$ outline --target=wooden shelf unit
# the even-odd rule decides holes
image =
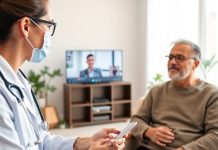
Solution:
[[[125,121],[131,117],[131,83],[127,82],[112,82],[110,83],[88,84],[64,84],[64,114],[67,121],[70,127],[84,126],[87,125],[103,123],[107,123],[121,121]],[[106,111],[94,112],[93,108],[100,106],[110,106],[111,109]],[[96,98],[105,99],[108,101],[106,102],[96,102],[92,101]],[[107,119],[98,119],[106,116]]]

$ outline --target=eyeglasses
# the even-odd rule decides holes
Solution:
[[[36,24],[36,22],[39,22],[47,24],[48,28],[49,27],[50,34],[52,37],[54,33],[56,28],[56,22],[52,21],[54,20],[50,21],[49,21],[37,18],[31,17],[30,18],[33,22],[34,24],[38,26],[38,27],[44,31],[41,27]]]
[[[189,59],[194,59],[194,60],[197,58],[193,57],[186,57],[183,55],[170,55],[165,57],[168,57],[168,61],[171,61],[175,58],[176,63],[181,63]]]

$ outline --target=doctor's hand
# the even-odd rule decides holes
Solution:
[[[112,128],[105,128],[100,131],[96,133],[92,136],[92,140],[95,141],[96,141],[103,138],[105,139],[106,138],[110,139],[110,143],[113,145],[113,149],[117,150],[118,149],[123,149],[125,145],[124,143],[125,139],[124,138],[117,140],[114,138],[114,135],[121,133],[120,132],[119,130]],[[108,145],[108,142],[107,143]]]
[[[97,141],[91,144],[90,148],[88,149],[91,150],[122,150],[124,147],[124,143],[121,143],[121,142],[114,139],[110,139],[106,138],[107,139],[101,138],[103,139],[100,139]]]
[[[120,132],[120,131],[114,128],[105,128],[96,133],[92,136],[93,141],[96,141],[102,138],[114,138],[113,134],[114,135],[115,134],[119,134]]]
[[[113,135],[115,134],[119,134],[120,132],[121,131],[111,128],[105,128],[94,134],[93,136],[89,137],[81,137],[77,138],[74,144],[73,145],[73,149],[81,149],[98,150],[119,150],[123,148],[124,146],[124,141],[126,140],[116,140]]]
[[[144,133],[145,137],[148,137],[151,141],[160,146],[165,147],[166,145],[167,144],[172,143],[174,139],[174,133],[171,131],[173,130],[167,127],[155,127],[157,128],[152,128],[146,129],[148,130]]]

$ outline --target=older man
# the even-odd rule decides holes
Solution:
[[[137,114],[132,117],[132,121],[138,122],[137,126],[132,133],[135,138],[140,141],[140,145],[137,150],[143,149],[156,150],[170,149],[179,150],[218,150],[218,90],[214,86],[199,79],[195,74],[197,68],[199,67],[201,54],[198,46],[190,41],[182,40],[174,43],[168,58],[168,74],[171,80],[156,86],[151,89],[145,99]]]

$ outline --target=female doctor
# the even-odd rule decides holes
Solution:
[[[18,150],[28,149],[39,150],[45,149],[46,150],[51,149],[55,150],[86,149],[92,150],[109,149],[118,149],[122,142],[112,139],[111,133],[118,134],[119,130],[108,128],[100,131],[90,137],[73,138],[65,139],[59,136],[52,136],[47,131],[47,125],[39,109],[34,95],[31,91],[31,87],[24,75],[19,69],[26,60],[28,61],[38,63],[48,56],[51,37],[54,33],[56,24],[52,19],[49,9],[49,0],[0,0],[0,149],[11,150],[15,149]]]

